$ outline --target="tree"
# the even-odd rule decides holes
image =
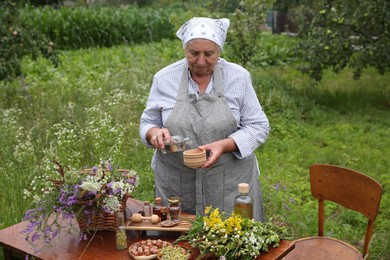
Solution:
[[[7,80],[11,80],[22,75],[23,77],[20,64],[23,58],[24,57],[29,55],[34,59],[41,55],[53,62],[56,67],[59,62],[58,56],[54,48],[54,43],[49,40],[45,35],[31,28],[27,28],[21,25],[18,16],[18,6],[17,2],[8,0],[0,3],[0,81]],[[23,78],[21,78],[23,84]]]
[[[274,4],[273,5],[273,9],[281,12],[287,14],[289,10],[300,5],[304,4],[303,2],[309,1],[307,0],[276,0]]]
[[[386,0],[372,0],[368,1],[352,0],[319,0],[313,7],[314,17],[308,25],[307,33],[302,34],[298,52],[303,57],[302,71],[308,74],[313,78],[319,81],[322,77],[323,70],[330,68],[334,71],[337,72],[349,66],[353,71],[355,80],[359,78],[363,70],[369,67],[374,67],[382,74],[390,70],[390,1]]]
[[[226,15],[230,18],[231,24],[228,33],[228,44],[231,48],[230,58],[244,66],[252,60],[259,46],[259,42],[261,35],[261,26],[265,21],[267,11],[273,4],[274,0],[242,0],[235,9],[233,14],[229,13]],[[229,7],[221,9],[228,11],[231,7],[231,2],[227,0],[224,0],[222,6]]]

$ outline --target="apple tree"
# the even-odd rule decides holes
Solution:
[[[310,77],[319,81],[322,77],[323,70],[327,69],[331,69],[336,72],[348,67],[353,70],[355,79],[359,78],[364,69],[371,67],[376,68],[378,72],[382,74],[390,70],[390,1],[386,0],[372,0],[368,1],[352,0],[318,0],[311,6],[314,16],[308,23],[305,32],[301,36],[298,51],[302,59],[302,71],[310,75]]]

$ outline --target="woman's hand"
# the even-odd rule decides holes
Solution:
[[[221,155],[224,153],[237,151],[237,147],[233,139],[231,138],[228,138],[220,140],[211,143],[200,146],[197,148],[207,150],[209,155],[206,163],[201,167],[204,168],[209,168],[215,164],[216,164]]]
[[[164,141],[169,142],[171,137],[170,133],[168,128],[152,128],[150,129],[149,129],[146,135],[148,142],[156,148],[159,149],[161,149],[165,147]]]

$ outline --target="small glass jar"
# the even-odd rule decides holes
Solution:
[[[169,212],[170,218],[172,222],[178,222],[180,221],[181,209],[180,198],[178,197],[171,197],[168,199],[169,207]]]
[[[125,226],[124,216],[124,212],[118,211],[116,214],[117,227],[116,232],[116,248],[119,250],[127,249],[127,238]]]
[[[185,138],[179,135],[175,136],[171,136],[171,138],[169,142],[164,141],[165,146],[161,150],[162,154],[171,153],[182,151],[183,151],[188,147],[192,146],[192,143],[189,137],[185,137]]]
[[[153,210],[153,214],[158,215],[161,219],[161,213],[162,201],[161,197],[157,197],[154,199]]]
[[[143,212],[144,210],[144,216],[147,217],[148,217],[152,215],[152,207],[149,201],[144,201]]]
[[[166,206],[162,206],[160,210],[161,216],[161,221],[164,221],[168,219],[168,208]]]

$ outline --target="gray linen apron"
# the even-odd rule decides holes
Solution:
[[[237,188],[239,183],[245,182],[250,184],[250,195],[254,201],[254,220],[264,221],[262,198],[259,178],[260,174],[255,154],[243,159],[238,159],[231,153],[224,153],[215,165],[208,169],[192,169],[184,166],[182,152],[163,154],[158,150],[154,157],[155,186],[156,196],[160,196],[166,204],[168,197],[177,196],[181,198],[183,211],[193,214],[204,214],[204,209],[208,206],[219,208],[220,212],[232,213],[234,206],[234,199],[238,194]],[[186,64],[182,75],[176,103],[164,127],[169,129],[171,135],[180,135],[191,139],[193,147],[213,142],[227,137],[237,129],[237,123],[231,112],[224,95],[220,69],[218,65],[214,71],[214,93],[201,93],[198,97],[194,94],[188,94],[188,68]]]

